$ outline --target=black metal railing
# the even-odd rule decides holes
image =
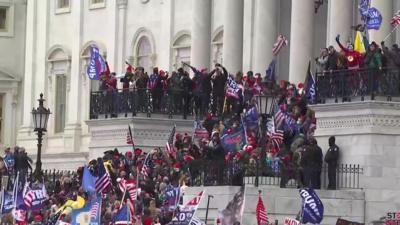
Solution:
[[[359,99],[359,101],[364,101],[367,97],[374,101],[377,96],[385,97],[388,101],[392,101],[392,97],[400,97],[400,70],[397,68],[384,68],[382,69],[368,69],[346,70],[329,71],[319,72],[316,74],[317,94],[317,103],[324,103],[331,98],[335,102],[353,101]]]
[[[363,173],[363,169],[360,165],[352,164],[339,164],[336,170],[336,183],[337,189],[357,189],[361,188],[360,185],[360,177]],[[244,177],[244,184],[251,184],[256,186],[261,185],[281,186],[281,174],[278,173],[273,176],[265,176],[254,174],[249,175]],[[327,189],[328,183],[328,169],[325,163],[322,168],[321,175],[321,189]],[[296,188],[300,186],[297,181],[295,176],[289,176],[285,185],[286,188]],[[256,181],[258,176],[258,182]]]
[[[97,119],[102,117],[106,118],[127,117],[133,117],[137,115],[137,113],[143,113],[150,117],[154,113],[168,115],[170,119],[175,115],[181,115],[185,120],[186,117],[194,114],[193,104],[193,98],[187,91],[181,90],[163,90],[156,93],[148,89],[128,88],[130,89],[107,90],[103,91],[91,92],[90,103],[90,119]]]

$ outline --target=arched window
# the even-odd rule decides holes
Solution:
[[[49,51],[47,58],[49,69],[48,77],[49,85],[49,95],[51,96],[49,100],[54,109],[54,121],[52,121],[54,124],[54,133],[60,133],[64,132],[65,122],[66,122],[67,102],[67,92],[69,91],[70,83],[69,85],[70,77],[70,68],[71,60],[70,53],[66,49],[61,46],[53,46]]]
[[[150,73],[151,71],[152,64],[151,60],[152,52],[151,45],[148,37],[147,36],[143,36],[139,39],[138,43],[137,52],[137,66],[143,67],[145,71],[145,72]]]
[[[223,50],[223,32],[222,28],[218,29],[217,29],[212,38],[212,64],[214,64],[218,63],[223,64],[223,60],[222,56]]]
[[[181,62],[184,62],[190,64],[191,60],[190,56],[191,54],[191,37],[189,33],[187,32],[183,32],[179,34],[178,34],[176,38],[174,40],[172,48],[173,48],[173,57],[172,62],[175,69],[177,69],[182,66]]]

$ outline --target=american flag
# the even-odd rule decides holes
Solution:
[[[25,194],[24,199],[24,203],[27,208],[30,208],[32,206],[32,202],[34,197],[34,192],[31,190],[30,190]]]
[[[131,180],[125,180],[123,177],[119,182],[118,184],[119,188],[123,194],[124,193],[126,192],[124,191],[128,191],[129,196],[131,200],[135,201],[137,198],[137,193],[136,182]]]
[[[279,35],[277,39],[277,41],[274,45],[272,51],[274,56],[278,55],[281,49],[288,44],[288,41],[286,37],[282,35]]]
[[[172,129],[167,142],[166,145],[166,147],[167,153],[175,158],[176,155],[176,151],[174,145],[174,138],[176,130],[176,125],[174,125],[173,129]]]
[[[284,137],[284,132],[281,130],[277,130],[275,131],[271,131],[273,132],[267,131],[267,135],[269,136],[271,141],[275,144],[275,146],[279,148],[280,145],[282,145]]]
[[[100,159],[98,163],[99,164],[98,169],[98,176],[95,183],[96,191],[97,193],[101,193],[102,192],[111,184],[111,179],[104,166],[103,160]]]
[[[127,144],[129,144],[133,145],[135,143],[133,141],[131,128],[132,127],[128,126],[127,137]]]
[[[130,135],[129,130],[127,133],[127,139],[126,143],[129,144],[133,144],[133,141],[131,136]]]
[[[257,224],[260,225],[269,225],[268,217],[266,211],[265,207],[262,199],[260,195],[259,197],[256,210]]]
[[[285,114],[284,114],[276,103],[276,101],[273,106],[274,117],[275,121],[274,121],[277,127],[281,127],[281,126],[285,120]]]
[[[391,21],[390,23],[394,26],[396,26],[400,25],[400,11],[398,11],[391,20]]]
[[[92,219],[96,219],[98,215],[98,213],[100,206],[99,202],[95,202],[90,210],[90,218]]]
[[[267,135],[270,139],[275,145],[275,146],[279,148],[279,147],[283,142],[284,136],[284,132],[281,130],[276,130],[275,126],[275,122],[274,118],[270,119],[269,119],[267,123]]]
[[[146,158],[145,158],[141,172],[144,176],[149,177],[149,172],[153,167],[153,163],[151,159],[150,154],[147,154]]]

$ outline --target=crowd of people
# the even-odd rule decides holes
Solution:
[[[157,148],[147,153],[139,148],[133,148],[129,151],[122,153],[116,149],[105,152],[103,157],[90,161],[88,166],[93,176],[98,176],[100,166],[104,165],[111,178],[111,184],[103,191],[102,220],[106,224],[110,224],[124,201],[124,193],[118,188],[119,180],[134,181],[138,189],[137,199],[134,199],[134,217],[138,224],[166,224],[172,220],[178,208],[171,207],[166,199],[170,190],[179,187],[182,194],[187,186],[198,185],[214,185],[223,184],[228,177],[231,185],[243,185],[243,176],[267,175],[281,177],[281,187],[285,187],[289,179],[296,179],[299,187],[321,188],[320,180],[322,163],[322,152],[313,136],[316,126],[316,120],[313,112],[308,106],[306,95],[302,84],[296,85],[286,81],[281,81],[278,86],[273,86],[276,98],[274,102],[274,109],[271,113],[272,118],[265,118],[257,115],[255,120],[259,128],[247,126],[245,115],[256,107],[257,102],[253,99],[254,90],[249,93],[244,93],[241,97],[250,99],[244,102],[232,101],[231,113],[225,117],[219,117],[208,112],[199,126],[204,132],[199,136],[172,132],[173,137],[172,148]],[[57,214],[68,199],[76,199],[78,195],[85,199],[89,195],[82,189],[83,166],[72,175],[63,176],[53,184],[47,183],[47,192],[49,197],[42,209],[30,211],[27,221],[38,224]],[[11,153],[10,149],[6,150],[4,174],[15,174],[17,170],[21,174],[28,174],[31,161],[23,149],[16,147],[15,154]],[[334,142],[334,138],[330,138],[331,147],[325,157],[330,169],[330,183],[328,188],[335,189],[335,174],[338,157],[338,149]],[[227,136],[239,132],[243,133],[245,141],[238,144],[239,148],[233,150],[227,149],[222,140]],[[67,223],[71,222],[70,212],[66,211],[60,218]],[[256,162],[264,162],[260,174],[256,174]],[[214,71],[208,76],[203,70],[204,78],[212,78]],[[261,91],[268,91],[268,84],[264,84]],[[283,136],[276,138],[272,133],[278,134],[281,130]],[[227,72],[216,75],[226,79]],[[8,214],[2,216],[5,220],[13,218]],[[241,115],[239,108],[246,111]],[[220,64],[216,66],[226,71]],[[14,162],[14,167],[10,166],[10,162]],[[249,80],[256,79],[250,76]],[[266,127],[265,131],[260,127]]]
[[[102,223],[111,224],[120,207],[131,197],[118,188],[121,180],[134,182],[137,189],[137,198],[131,200],[135,203],[132,212],[137,225],[168,224],[174,217],[179,207],[171,207],[168,197],[172,188],[178,188],[183,194],[186,187],[194,185],[221,185],[228,177],[231,185],[243,185],[243,176],[263,175],[280,177],[280,187],[284,188],[290,179],[295,179],[298,187],[321,188],[321,174],[323,161],[328,165],[329,189],[336,189],[336,170],[339,158],[339,148],[335,143],[335,137],[329,137],[329,148],[324,158],[322,151],[313,135],[316,128],[316,120],[314,112],[308,105],[310,101],[306,83],[295,84],[282,80],[277,84],[272,76],[262,77],[260,73],[249,71],[245,74],[238,72],[233,76],[220,64],[216,64],[213,70],[196,68],[183,62],[183,67],[170,74],[155,67],[149,77],[142,67],[134,69],[129,64],[125,74],[120,80],[123,94],[130,99],[132,90],[136,90],[136,109],[146,111],[148,94],[150,91],[152,111],[162,111],[165,94],[170,97],[174,110],[183,110],[184,115],[190,114],[192,101],[194,104],[193,111],[199,124],[198,128],[205,132],[198,136],[189,134],[171,133],[172,141],[167,149],[157,148],[147,153],[138,147],[123,153],[116,149],[105,152],[103,157],[90,161],[88,166],[93,176],[99,176],[99,168],[104,166],[111,179],[111,183],[102,193],[103,202],[101,210]],[[350,44],[346,47],[342,46],[339,35],[336,40],[341,49],[339,54],[332,46],[322,50],[321,56],[315,59],[322,71],[365,68],[380,69],[387,67],[400,67],[400,50],[396,44],[389,50],[382,41],[380,49],[374,41],[369,46],[366,54],[359,54]],[[53,184],[46,182],[48,198],[42,209],[29,211],[28,223],[40,224],[62,210],[61,220],[67,223],[72,222],[69,212],[64,213],[63,206],[68,199],[76,200],[78,196],[88,199],[88,195],[82,187],[84,166],[71,175],[63,176]],[[2,174],[12,178],[17,174],[25,175],[29,174],[31,160],[22,148],[16,147],[13,154],[8,148],[3,159]],[[125,102],[116,101],[118,78],[108,69],[102,73],[100,89],[108,99],[104,105],[110,108],[112,112],[119,107],[128,107]],[[274,98],[271,112],[261,115],[258,111],[256,97],[261,94],[270,96]],[[223,139],[236,134],[243,138],[235,143],[234,148],[227,147]],[[4,214],[3,221],[10,220],[12,214]],[[192,78],[185,69],[190,70],[193,74]],[[253,122],[257,126],[249,126]],[[182,204],[182,197],[178,203]]]
[[[182,113],[186,119],[186,115],[195,114],[197,118],[202,119],[206,116],[207,112],[212,112],[213,115],[218,116],[228,113],[233,110],[238,112],[242,110],[241,104],[236,104],[235,99],[226,95],[225,89],[228,79],[233,79],[238,86],[239,84],[243,91],[239,97],[243,103],[250,101],[253,95],[260,93],[263,81],[260,73],[253,74],[253,71],[249,71],[245,74],[238,72],[234,76],[229,74],[223,65],[216,63],[215,68],[210,71],[206,68],[196,68],[186,63],[182,62],[182,67],[177,70],[170,73],[155,67],[149,76],[142,66],[134,69],[127,63],[126,75],[118,80],[122,83],[121,100],[117,98],[118,91],[117,87],[118,81],[117,76],[108,69],[101,74],[100,79],[100,90],[105,97],[104,111],[111,113],[111,117],[115,117],[119,110],[125,112],[129,109],[139,112],[161,112],[166,110],[167,106],[171,109],[171,113]],[[193,73],[192,79],[189,73]]]
[[[374,41],[369,44],[364,54],[359,52],[354,49],[354,44],[348,43],[346,47],[341,43],[340,39],[340,35],[336,36],[336,41],[340,49],[338,52],[333,45],[326,48],[322,48],[320,56],[315,59],[320,71],[332,71],[349,69],[351,70],[363,68],[371,69],[394,68],[400,68],[400,49],[398,45],[394,44],[390,47],[385,45],[385,41],[382,41],[380,46]]]

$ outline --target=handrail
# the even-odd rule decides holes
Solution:
[[[316,82],[317,104],[323,104],[331,99],[335,102],[355,101],[359,100],[364,101],[365,97],[370,97],[371,100],[375,100],[377,96],[385,97],[387,101],[392,101],[394,97],[400,97],[400,68],[386,68],[376,69],[360,68],[362,69],[348,70],[322,71],[316,73]]]

